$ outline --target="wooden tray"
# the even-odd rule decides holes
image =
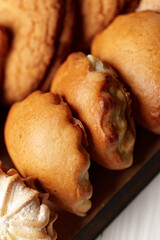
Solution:
[[[58,234],[58,239],[61,240],[91,240],[95,238],[117,215],[139,192],[160,170],[160,136],[155,135],[137,126],[137,135],[134,153],[134,163],[132,167],[126,170],[120,171],[110,171],[103,168],[92,162],[90,172],[90,178],[93,185],[94,192],[92,199],[92,209],[88,213],[86,217],[78,217],[64,211],[57,209],[58,215],[59,215],[58,219],[55,223],[54,226]],[[3,139],[1,136],[0,143],[0,159],[4,162],[8,164],[12,167],[13,165],[6,151]],[[3,130],[3,124],[6,114],[3,115],[5,116],[1,116],[0,133],[2,137]]]

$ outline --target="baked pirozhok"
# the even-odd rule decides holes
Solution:
[[[107,65],[105,65],[97,59],[90,55],[88,57],[80,52],[71,54],[58,70],[54,78],[51,86],[51,90],[53,93],[61,95],[67,102],[73,111],[76,117],[80,119],[84,125],[87,133],[89,143],[88,150],[91,156],[91,158],[103,166],[112,169],[123,169],[131,166],[133,159],[133,150],[135,139],[135,128],[133,119],[131,115],[131,101],[129,95],[119,81],[115,72]]]
[[[24,177],[32,176],[38,180],[51,196],[54,196],[54,202],[63,208],[78,215],[84,216],[91,206],[91,201],[89,200],[92,194],[92,187],[89,181],[89,176],[88,171],[90,164],[90,160],[89,155],[85,149],[86,141],[86,134],[80,121],[72,117],[71,111],[66,103],[58,96],[51,93],[43,93],[39,91],[34,92],[22,101],[14,104],[11,108],[8,115],[5,126],[5,140],[8,152],[16,167]]]
[[[109,27],[96,36],[92,43],[92,54],[99,58],[103,61],[108,63],[115,68],[128,88],[132,95],[133,103],[133,111],[135,119],[140,125],[157,134],[160,134],[160,62],[160,14],[150,11],[143,11],[141,12],[133,13],[119,16],[111,23]]]

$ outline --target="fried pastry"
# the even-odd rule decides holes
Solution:
[[[38,191],[32,189],[26,186],[23,179],[19,175],[14,169],[10,169],[7,174],[0,169],[0,230],[0,239],[33,239],[40,240],[38,239],[50,240],[54,240],[57,238],[57,234],[53,229],[52,225],[56,218],[57,217],[55,213],[51,214],[50,210],[47,205],[41,204],[39,195]]]
[[[83,127],[80,121],[72,117],[69,107],[57,94],[57,96],[51,93],[43,93],[39,91],[34,92],[22,101],[14,104],[9,112],[5,126],[5,140],[8,152],[15,165],[21,174],[25,177],[31,176],[39,180],[42,185],[54,198],[55,203],[56,203],[63,208],[78,215],[84,216],[91,206],[90,198],[92,194],[92,187],[89,181],[88,169],[90,165],[90,160],[89,155],[85,149],[86,139],[86,135]]]
[[[160,134],[160,62],[160,14],[150,11],[143,11],[141,12],[118,16],[109,27],[96,36],[92,43],[92,54],[101,59],[102,61],[107,62],[116,69],[122,78],[122,79],[127,86],[132,95],[134,117],[139,124],[149,130],[157,134]]]
[[[12,32],[13,36],[13,40],[7,59],[5,69],[5,77],[3,87],[3,97],[4,103],[9,105],[16,101],[21,100],[31,92],[37,88],[43,79],[50,61],[53,56],[55,52],[55,43],[57,38],[58,32],[58,23],[60,18],[61,8],[61,0],[49,0],[43,1],[39,0],[35,1],[25,1],[21,0],[17,1],[11,0],[0,0],[0,25],[1,25],[7,28]]]
[[[133,158],[133,148],[135,140],[135,131],[134,122],[131,113],[130,103],[131,103],[129,95],[125,90],[122,84],[118,81],[116,73],[109,66],[105,65],[97,59],[89,55],[88,57],[80,52],[71,54],[58,70],[51,86],[51,91],[62,96],[66,100],[76,116],[82,121],[86,129],[89,143],[88,150],[91,156],[91,158],[103,166],[112,169],[123,169],[131,166]]]
[[[160,12],[160,1],[158,0],[141,0],[137,9],[136,10],[136,11],[151,10],[155,11]]]
[[[78,16],[76,30],[76,37],[75,50],[87,49],[89,46],[93,37],[99,32],[103,29],[113,20],[115,16],[121,12],[125,4],[126,0],[77,0],[77,14]]]

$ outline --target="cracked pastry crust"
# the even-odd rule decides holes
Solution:
[[[109,27],[96,36],[92,43],[91,50],[92,54],[100,59],[104,62],[107,62],[115,68],[128,88],[132,95],[133,105],[133,111],[135,120],[142,126],[151,131],[160,135],[160,59],[160,14],[152,11],[143,11],[134,13],[118,16]]]
[[[105,65],[97,59],[90,55],[87,58],[85,54],[79,52],[71,54],[57,72],[51,86],[51,90],[53,93],[61,95],[67,102],[75,114],[82,122],[86,128],[89,143],[88,150],[91,155],[91,158],[103,166],[112,169],[123,169],[131,166],[133,158],[133,150],[135,139],[135,131],[134,122],[131,113],[130,103],[131,103],[129,95],[125,90],[122,84],[118,81],[116,73],[109,66]]]
[[[7,173],[3,172],[1,168],[0,171],[0,230],[0,239],[8,239],[13,240],[11,239],[23,240],[35,239],[54,240],[58,237],[52,226],[53,222],[55,221],[57,217],[55,213],[51,214],[49,209],[47,205],[41,204],[38,191],[32,189],[26,186],[25,182],[14,169],[10,169]]]
[[[19,171],[24,177],[32,176],[40,181],[42,185],[54,198],[54,202],[63,208],[80,216],[84,216],[91,206],[91,202],[89,199],[92,194],[92,188],[89,179],[88,169],[90,165],[90,160],[89,155],[85,149],[86,141],[86,134],[80,121],[72,117],[69,107],[60,97],[50,93],[43,93],[40,91],[36,91],[20,102],[13,105],[8,115],[5,126],[5,140],[8,151],[12,160]]]
[[[16,101],[23,99],[27,95],[38,87],[43,78],[52,56],[54,55],[55,49],[55,41],[57,36],[57,32],[58,23],[60,16],[61,0],[48,0],[44,1],[38,0],[29,1],[17,0],[19,1],[11,0],[0,0],[0,25],[1,25],[7,28],[12,32],[13,36],[13,40],[12,44],[7,60],[5,68],[5,77],[3,89],[3,98],[5,103],[9,105]]]

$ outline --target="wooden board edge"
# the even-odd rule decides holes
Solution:
[[[103,230],[105,228],[109,225],[126,206],[130,203],[147,184],[159,173],[160,169],[160,151],[158,151],[131,179],[111,200],[91,221],[90,223],[79,232],[77,236],[75,236],[73,240],[84,240],[82,239],[92,240],[96,238]]]

